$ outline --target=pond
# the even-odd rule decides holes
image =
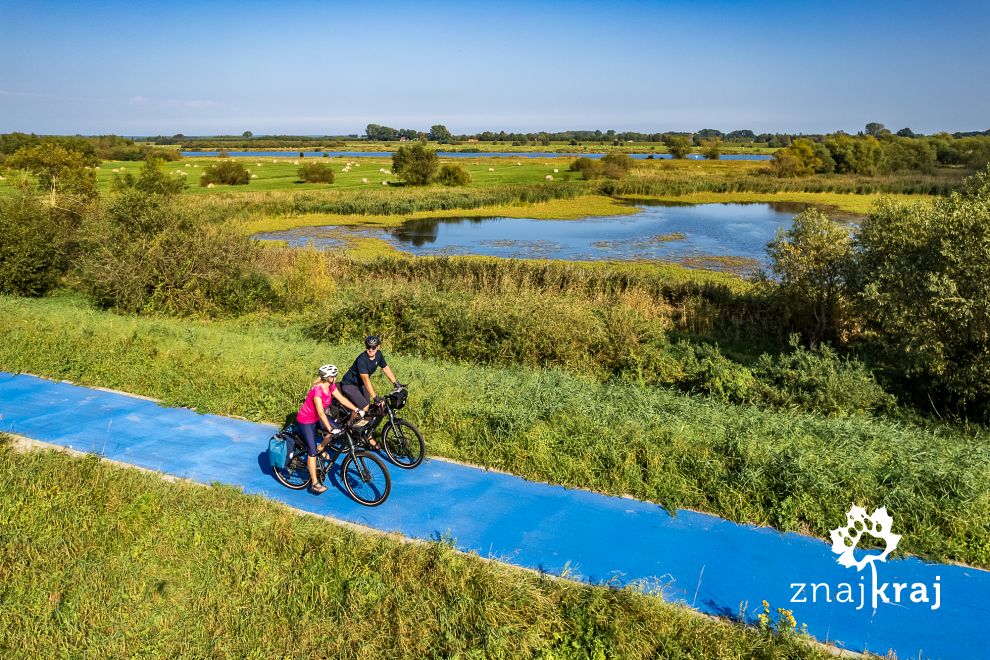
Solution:
[[[227,154],[232,157],[297,158],[301,152],[306,157],[338,157],[353,158],[368,157],[391,158],[393,152],[387,151],[378,152],[346,151],[231,151]],[[605,153],[583,153],[525,152],[448,152],[438,151],[437,156],[445,158],[548,158],[574,158],[583,156],[594,159],[602,158]],[[770,160],[771,156],[764,154],[723,154],[721,160]],[[181,155],[189,157],[218,157],[219,151],[183,151]],[[670,159],[671,155],[666,153],[648,154],[647,153],[629,154],[632,159],[649,159],[651,155],[656,159]],[[689,154],[688,159],[699,160],[704,158],[701,154]]]
[[[344,227],[310,227],[260,234],[255,238],[283,240],[294,246],[312,245],[320,249],[333,249],[350,235],[379,238],[399,250],[416,255],[482,255],[512,258],[540,258],[582,261],[611,260],[661,260],[695,267],[749,274],[766,264],[765,248],[778,229],[790,227],[793,216],[806,206],[798,204],[754,204],[637,205],[638,213],[625,216],[591,217],[578,220],[543,220],[504,217],[414,220],[392,228]]]

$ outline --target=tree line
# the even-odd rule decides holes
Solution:
[[[840,133],[816,138],[804,137],[796,139],[788,146],[775,152],[771,164],[771,171],[779,177],[807,176],[813,174],[856,174],[868,176],[906,172],[934,173],[937,166],[962,166],[973,170],[980,169],[990,162],[990,136],[973,136],[956,138],[945,134],[923,137],[901,137],[886,131],[878,134],[864,134],[853,136]]]

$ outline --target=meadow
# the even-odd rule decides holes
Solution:
[[[447,159],[466,168],[472,179],[466,188],[411,190],[390,172],[391,158],[296,157],[290,152],[279,158],[235,158],[255,176],[247,186],[200,187],[199,176],[220,158],[192,157],[164,164],[170,176],[180,177],[188,184],[183,196],[201,199],[206,206],[224,206],[233,217],[257,219],[318,214],[398,216],[392,222],[456,210],[478,210],[491,215],[520,215],[519,205],[535,204],[529,217],[550,218],[623,213],[621,205],[597,205],[584,209],[541,207],[540,203],[583,196],[606,196],[615,200],[705,203],[791,202],[812,205],[845,213],[864,215],[881,195],[904,199],[918,199],[957,187],[965,172],[945,169],[934,175],[903,175],[876,177],[841,175],[806,177],[797,180],[779,179],[764,174],[765,161],[636,161],[630,177],[623,181],[587,181],[568,169],[574,158],[568,157],[540,159],[484,158]],[[134,161],[104,162],[96,172],[99,192],[108,193],[115,177],[139,173],[142,163]],[[301,163],[328,163],[335,172],[334,184],[303,183],[297,174]],[[528,197],[519,193],[520,189],[540,188],[541,192]],[[0,194],[10,191],[10,182],[0,180]],[[377,201],[362,202],[362,197]]]
[[[52,451],[18,451],[0,434],[0,618],[0,649],[6,657],[57,657],[81,653],[102,657],[145,655],[181,657],[206,655],[257,658],[292,656],[367,658],[395,657],[536,658],[555,660],[600,657],[826,658],[828,653],[806,641],[785,622],[762,630],[705,617],[632,588],[618,589],[555,579],[456,552],[444,542],[413,543],[337,525],[225,487],[205,487],[182,482],[164,482],[156,476],[110,464],[93,457],[79,458]]]

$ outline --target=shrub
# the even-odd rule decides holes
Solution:
[[[844,416],[855,413],[888,412],[896,408],[896,400],[878,384],[869,369],[858,360],[842,358],[827,344],[814,351],[803,349],[796,334],[791,340],[792,352],[775,357],[765,354],[760,357],[752,372],[760,382],[760,402],[774,407],[789,408],[795,407],[806,411],[835,416]]]
[[[205,171],[200,178],[200,186],[204,187],[210,184],[237,185],[247,185],[250,181],[250,172],[241,164],[232,160],[225,159],[216,163]]]
[[[680,388],[691,392],[709,395],[722,401],[732,403],[750,402],[754,397],[757,383],[752,372],[745,367],[725,357],[716,346],[707,344],[693,345],[686,342],[678,342],[671,347],[671,354],[681,372],[672,383]]]
[[[424,145],[420,143],[409,146],[400,146],[392,156],[392,172],[398,175],[409,185],[426,185],[432,180],[438,168],[439,160],[434,151],[429,149]]]
[[[332,167],[328,164],[324,163],[313,162],[303,164],[298,170],[298,175],[301,180],[307,183],[323,183],[330,184],[334,183],[335,177]]]
[[[620,153],[607,153],[599,162],[599,167],[601,172],[606,178],[615,179],[620,179],[624,177],[632,167],[634,160],[627,155]]]
[[[271,300],[273,296],[266,279],[252,269],[255,251],[261,249],[235,225],[206,222],[181,211],[166,197],[131,189],[123,191],[108,204],[104,213],[84,225],[84,247],[78,268],[81,287],[97,305],[123,312],[220,316],[250,311]]]
[[[136,178],[132,173],[128,172],[120,176],[115,176],[111,183],[111,191],[118,192],[129,187],[149,194],[172,195],[182,192],[186,187],[185,177],[168,174],[164,167],[164,161],[159,159],[149,159],[144,163]]]
[[[462,166],[454,164],[446,164],[441,167],[437,176],[437,182],[447,186],[463,186],[469,184],[471,180],[469,173]]]
[[[599,162],[593,159],[586,157],[579,157],[569,166],[569,170],[579,172],[584,180],[590,180],[596,178],[601,175],[601,168]]]
[[[23,189],[10,196],[0,196],[0,294],[35,296],[44,295],[56,287],[61,275],[67,270],[70,239],[64,217],[51,207],[44,206],[32,192]]]
[[[852,241],[848,231],[832,222],[825,214],[816,209],[807,209],[794,217],[792,229],[780,230],[767,247],[771,270],[778,279],[777,292],[780,296],[780,304],[791,312],[797,328],[811,341],[838,338],[849,321],[850,311],[847,281],[853,260]]]
[[[905,205],[882,199],[863,223],[856,239],[860,250],[858,261],[859,288],[863,314],[882,338],[891,364],[916,380],[917,389],[953,405],[967,406],[986,419],[990,414],[990,297],[990,178],[990,168],[967,180],[966,190],[925,204]]]

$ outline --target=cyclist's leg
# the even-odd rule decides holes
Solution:
[[[367,407],[370,402],[366,393],[363,388],[358,386],[347,383],[342,383],[340,387],[346,397],[356,406],[362,409]]]
[[[311,479],[311,483],[314,489],[319,490],[323,488],[317,476],[316,463],[317,452],[316,429],[317,423],[307,424],[301,423],[298,424],[301,434],[307,445],[307,466]]]

